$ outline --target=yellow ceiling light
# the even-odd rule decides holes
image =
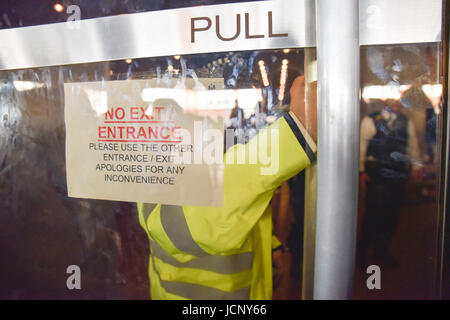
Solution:
[[[53,9],[57,12],[59,13],[63,11],[64,10],[64,6],[62,4],[58,3],[56,3],[55,5],[54,3]]]

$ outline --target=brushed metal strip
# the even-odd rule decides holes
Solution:
[[[303,8],[307,2],[315,0],[284,0],[282,1],[268,1],[195,7],[124,15],[77,21],[78,25],[69,22],[2,30],[0,32],[0,70],[94,62],[147,57],[229,51],[314,46],[312,39],[308,36],[314,25],[302,25],[302,21],[306,21]],[[209,30],[195,32],[195,43],[191,38],[191,27],[192,19],[206,17],[212,22]],[[236,14],[240,14],[241,28],[239,36],[234,41],[221,41],[216,34],[216,16],[219,16],[220,35],[227,38],[236,33]],[[193,22],[195,28],[200,29],[207,25],[206,19],[197,19]],[[261,38],[246,38],[246,13],[248,13],[248,36],[257,35],[265,35]],[[269,17],[271,21],[272,37],[269,33]],[[288,32],[288,37],[276,36]]]
[[[360,45],[378,45],[397,44],[416,43],[441,42],[442,5],[442,1],[438,0],[363,0],[360,1],[359,16],[359,23]]]
[[[0,30],[0,70],[7,70],[116,60],[184,54],[196,54],[201,53],[301,47],[314,47],[316,42],[315,37],[315,13],[311,11],[313,0],[273,0],[271,1],[251,2],[195,7],[140,13],[28,27]],[[442,0],[360,0],[360,45],[374,45],[398,43],[440,42],[442,6]],[[237,31],[237,14],[239,14],[240,32],[234,40],[224,41],[219,38],[231,38]],[[220,37],[217,36],[217,19],[219,23]],[[191,26],[198,30],[192,34]],[[200,30],[209,26],[208,30]]]

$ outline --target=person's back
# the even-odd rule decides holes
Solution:
[[[227,150],[224,156],[223,191],[223,207],[204,207],[146,204],[138,203],[139,220],[150,240],[151,255],[149,261],[149,273],[152,299],[270,299],[272,295],[272,248],[279,244],[272,234],[272,221],[269,203],[273,193],[280,184],[295,175],[315,160],[315,145],[296,115],[304,121],[304,110],[298,110],[304,104],[293,104],[293,110],[262,130],[246,144],[237,144]],[[249,153],[256,151],[265,154],[277,153],[270,170],[265,162],[250,163]],[[290,90],[303,90],[304,82],[303,77],[297,77]],[[245,154],[245,163],[239,165],[229,159],[235,159],[236,154]],[[266,137],[263,144],[258,137]]]

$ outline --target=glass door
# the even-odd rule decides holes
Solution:
[[[150,51],[142,57],[130,56],[112,60],[122,45],[98,51],[102,58],[81,53],[103,45],[86,34],[86,49],[57,57],[56,52],[49,52],[56,63],[41,57],[20,60],[5,54],[1,82],[1,160],[3,177],[0,189],[1,205],[2,299],[64,298],[91,299],[146,299],[150,298],[237,299],[269,298],[280,299],[301,299],[304,174],[298,174],[314,157],[313,122],[299,124],[291,105],[304,113],[304,102],[315,105],[314,76],[305,77],[305,49],[280,46],[288,35],[277,6],[259,7],[266,15],[258,21],[254,12],[249,16],[246,4],[199,11],[197,7],[175,11],[157,11],[157,16],[174,18],[171,28],[179,17],[189,15],[187,28],[192,28],[186,43],[208,42],[208,36],[226,44],[234,38],[253,42],[217,52],[190,54],[188,49],[153,57]],[[109,28],[121,27],[113,21],[124,21],[123,31],[131,37],[139,36],[141,31],[129,30],[135,13],[203,4],[199,2],[172,4],[163,1],[146,5],[138,1],[124,5],[117,4],[100,9],[93,4],[70,7],[64,3],[39,8],[43,13],[41,24],[63,21],[79,8],[81,19],[56,25],[34,26],[23,33],[43,28],[48,32],[65,32],[76,40],[85,19],[131,13],[127,15],[85,21],[98,28],[109,22]],[[5,11],[13,22],[4,29],[32,24],[27,15],[15,17],[17,5],[5,3]],[[152,51],[171,52],[171,43],[166,39],[156,39]],[[45,39],[56,46],[72,46],[62,39]],[[183,214],[187,228],[175,220],[175,209]],[[314,52],[309,49],[307,67],[313,70]],[[230,15],[238,20],[231,27],[223,24]],[[207,16],[210,12],[224,14],[223,20]],[[204,147],[197,162],[196,145]],[[198,142],[196,129],[205,130]],[[190,240],[198,252],[187,246]],[[236,153],[236,160],[226,158]],[[45,52],[49,47],[38,45]],[[154,217],[160,217],[155,226]]]
[[[415,44],[409,45],[369,46],[361,48],[361,91],[360,185],[358,245],[355,293],[358,299],[430,299],[436,297],[437,291],[436,287],[440,258],[438,243],[441,214],[439,209],[440,189],[444,183],[439,175],[443,159],[441,153],[443,141],[443,119],[446,109],[442,96],[442,53],[440,44]],[[379,266],[384,277],[382,290],[371,290],[366,286],[367,268],[371,265]],[[384,120],[392,116],[397,120]]]
[[[441,0],[397,0],[395,4],[386,0],[354,1],[356,13],[359,5],[359,33],[361,106],[345,114],[349,117],[360,114],[360,126],[352,135],[355,142],[359,133],[360,155],[348,154],[360,163],[347,176],[358,175],[359,199],[354,193],[354,211],[331,202],[334,196],[320,195],[321,180],[317,179],[320,163],[332,163],[336,155],[322,151],[321,146],[339,146],[339,152],[355,147],[335,135],[320,135],[320,123],[336,124],[324,97],[347,95],[336,91],[340,83],[324,87],[328,70],[321,70],[321,46],[316,49],[316,34],[326,17],[313,0],[253,1],[133,1],[126,2],[84,1],[46,3],[3,1],[0,7],[0,222],[0,299],[312,299],[319,279],[325,289],[344,275],[355,299],[412,299],[437,297],[441,261],[440,248],[444,217],[442,201],[445,124],[449,112],[442,93],[445,89],[441,20],[445,7]],[[336,268],[336,278],[317,279],[319,261],[327,261],[329,271],[333,260],[324,258],[315,241],[330,234],[336,235],[331,242],[339,243],[345,237],[356,245],[356,268]],[[316,219],[325,207],[346,210],[358,223],[357,228],[337,235],[338,220],[329,224],[330,233],[318,235]],[[334,257],[344,256],[353,263],[353,248],[336,254],[330,244],[324,250]],[[351,190],[330,177],[325,183],[337,190]],[[339,55],[347,49],[341,48],[331,58],[339,66]],[[345,123],[338,123],[337,128],[345,132]],[[417,22],[417,12],[424,18]]]

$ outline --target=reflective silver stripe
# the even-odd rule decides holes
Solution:
[[[154,209],[157,205],[158,204],[144,203],[143,206],[143,212],[144,220],[146,223],[149,216]]]
[[[246,271],[251,269],[253,260],[253,252],[248,252],[227,256],[217,255],[203,256],[184,263],[178,261],[172,257],[155,241],[150,241],[151,251],[153,255],[162,261],[175,267],[184,268],[192,268],[210,271],[223,274],[231,274]]]
[[[167,235],[177,249],[183,252],[196,256],[200,256],[209,254],[202,250],[198,245],[193,239],[186,221],[183,211],[182,207],[173,205],[162,205],[160,211],[160,217],[162,226]]]
[[[183,297],[194,300],[244,300],[249,299],[250,295],[250,287],[246,287],[242,289],[232,292],[227,292],[214,288],[183,282],[176,282],[160,280],[161,285],[167,292]]]
[[[201,285],[175,281],[169,281],[161,280],[160,274],[156,268],[153,257],[152,259],[153,269],[157,275],[160,281],[160,285],[163,287],[166,292],[182,297],[189,299],[196,300],[248,300],[250,297],[250,286],[232,292],[228,292],[214,288],[203,286]]]

